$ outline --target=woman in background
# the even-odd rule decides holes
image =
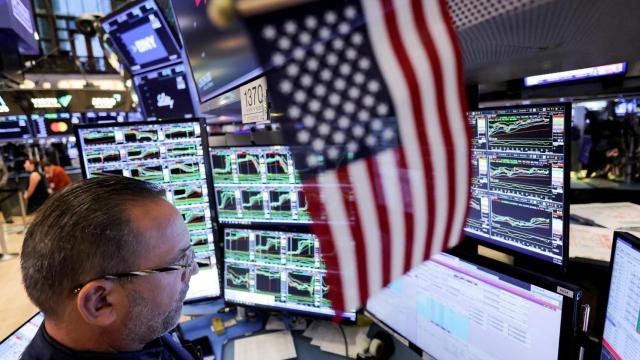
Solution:
[[[27,213],[30,214],[37,210],[47,199],[49,195],[47,189],[46,180],[42,173],[41,174],[38,168],[39,162],[28,158],[24,164],[25,170],[30,173],[27,191],[24,195],[24,198],[27,203]]]

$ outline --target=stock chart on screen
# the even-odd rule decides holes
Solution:
[[[200,272],[192,277],[187,300],[220,295],[214,245],[213,225],[207,180],[206,154],[201,135],[200,121],[194,121],[117,124],[110,126],[83,127],[77,130],[83,158],[83,167],[88,178],[99,176],[120,175],[150,182],[161,186],[165,191],[165,198],[179,209],[182,215],[189,231]]]
[[[335,315],[328,297],[329,287],[325,282],[326,268],[322,260],[318,238],[313,234],[264,230],[256,230],[233,228],[225,228],[224,233],[224,254],[225,265],[224,276],[225,300],[236,303],[253,306],[262,306],[327,316]],[[346,312],[345,317],[355,319],[355,314]]]
[[[294,166],[292,153],[288,147],[280,146],[270,146],[266,147],[245,147],[217,148],[212,150],[212,168],[214,179],[216,200],[219,219],[220,223],[235,224],[273,223],[286,224],[307,224],[311,222],[306,199],[299,176]]]
[[[563,264],[565,228],[565,124],[568,120],[569,106],[560,104],[482,110],[468,113],[468,118],[472,131],[472,153],[471,157],[472,185],[468,216],[465,228],[467,234],[485,241],[558,264]]]

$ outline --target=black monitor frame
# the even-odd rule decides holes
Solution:
[[[570,102],[561,102],[557,103],[549,103],[483,108],[469,110],[469,112],[520,109],[525,109],[535,107],[564,107],[564,134],[565,138],[564,149],[564,174],[563,179],[564,183],[563,196],[563,235],[562,264],[557,264],[551,261],[546,260],[524,251],[519,251],[506,246],[496,244],[487,239],[463,229],[463,233],[468,241],[477,245],[489,248],[513,256],[514,264],[523,268],[528,268],[537,269],[544,273],[555,275],[563,274],[566,270],[569,258],[569,222],[570,208],[569,199],[571,148],[569,138],[571,130],[571,123],[572,107]]]
[[[601,314],[603,321],[604,326],[602,328],[602,332],[600,338],[599,345],[600,354],[603,346],[604,334],[604,328],[606,325],[606,316],[608,308],[609,302],[609,297],[611,290],[610,285],[614,270],[616,249],[617,249],[618,238],[621,238],[632,246],[634,250],[640,252],[640,238],[630,233],[626,232],[619,231],[615,231],[613,237],[613,242],[610,263],[608,276],[608,280],[609,285],[602,295],[602,302],[604,311]]]
[[[580,313],[583,292],[581,288],[554,278],[511,266],[476,255],[467,254],[455,248],[446,252],[464,261],[485,269],[540,287],[563,296],[563,300],[561,320],[558,359],[570,359],[577,358],[580,351],[579,333]],[[407,339],[390,326],[379,319],[365,308],[365,314],[375,322],[388,331],[420,356],[428,353]]]
[[[131,68],[133,64],[129,64],[125,55],[121,52],[121,48],[115,44],[111,46],[122,61],[127,67],[130,73],[133,75],[157,69],[170,64],[176,63],[181,61],[181,52],[183,48],[178,38],[176,33],[169,24],[161,7],[155,0],[151,0],[157,7],[160,20],[168,31],[172,41],[178,52],[178,56],[176,59],[151,65],[144,67],[140,64],[140,69],[136,70],[132,70]],[[127,3],[100,19],[100,23],[103,24],[110,21],[126,12],[132,8],[140,5],[150,0],[137,0],[135,1],[131,1]],[[110,33],[103,28],[102,31],[103,31],[110,36]]]
[[[207,128],[205,119],[194,117],[195,118],[181,119],[162,120],[150,122],[144,121],[118,123],[84,124],[74,127],[74,133],[80,159],[84,159],[84,154],[80,140],[80,131],[83,129],[95,129],[117,127],[152,126],[158,126],[170,124],[191,123],[199,123],[200,127],[200,135],[202,143],[206,178],[207,190],[209,194],[213,193],[213,186],[212,169],[210,159]],[[185,303],[197,302],[202,300],[215,299],[219,298],[223,296],[223,290],[222,275],[220,271],[220,265],[223,258],[220,243],[218,221],[215,203],[210,195],[209,198],[209,207],[212,213],[212,232],[214,236],[214,241],[215,249],[214,254],[216,259],[219,287],[219,294],[211,297],[196,298],[185,300]],[[88,171],[83,160],[81,166],[82,175],[84,179],[88,179]]]

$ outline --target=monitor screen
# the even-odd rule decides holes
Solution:
[[[188,80],[185,71],[185,65],[179,64],[173,66],[135,76],[134,80],[139,98],[139,102],[145,113],[147,120],[151,120],[181,118],[188,118],[193,117],[195,113],[194,106],[187,83]]]
[[[220,295],[218,274],[214,246],[213,221],[210,208],[209,187],[207,179],[208,159],[207,145],[203,141],[201,123],[197,120],[143,123],[130,123],[96,126],[85,126],[78,128],[77,139],[82,156],[81,163],[86,178],[110,175],[121,175],[155,183],[166,190],[165,198],[179,209],[190,232],[191,240],[200,272],[191,278],[190,287],[186,300],[216,296]]]
[[[564,244],[568,242],[566,210],[566,192],[568,185],[565,166],[565,128],[570,122],[570,104],[556,104],[481,110],[468,113],[468,120],[472,129],[472,184],[468,216],[465,228],[465,234],[495,245],[557,264],[564,264]]]
[[[85,123],[92,124],[112,123],[123,122],[127,122],[127,114],[124,112],[87,112],[84,114],[85,118]]]
[[[213,24],[210,15],[213,2],[197,1],[172,1],[173,7],[179,24],[199,96],[200,102],[204,102],[238,86],[262,74],[262,70],[253,51],[249,37],[240,20],[222,28]]]
[[[308,209],[300,178],[293,162],[293,155],[289,147],[283,146],[269,146],[263,147],[241,147],[213,148],[212,153],[212,165],[218,216],[220,223],[231,224],[308,224],[312,222]]]
[[[0,141],[17,140],[27,140],[31,138],[31,133],[29,127],[29,123],[27,115],[11,115],[9,116],[0,116]]]
[[[245,305],[265,307],[288,311],[302,312],[320,316],[332,316],[336,314],[328,297],[329,288],[325,281],[326,269],[321,257],[319,241],[314,234],[302,233],[232,228],[224,228],[224,296],[226,301]],[[355,312],[342,314],[345,317],[355,321]]]
[[[82,123],[82,113],[48,113],[44,114],[31,114],[31,127],[35,137],[41,138],[61,136],[68,136],[73,134],[73,130],[72,126]]]
[[[559,359],[562,320],[563,296],[530,283],[525,282],[442,253],[429,260],[394,282],[367,302],[367,312],[402,337],[433,357],[439,359],[515,359],[524,360]]]
[[[101,20],[103,29],[108,33],[115,49],[133,74],[180,60],[180,49],[157,4],[152,0],[138,2],[112,13]]]
[[[616,233],[615,242],[615,248],[612,258],[612,265],[611,278],[602,344],[601,359],[609,360],[630,359],[640,359],[640,246],[640,241],[629,236]]]
[[[40,326],[44,319],[44,315],[39,312],[28,321],[1,342],[0,343],[0,354],[2,354],[2,359],[7,360],[18,360],[36,334]]]

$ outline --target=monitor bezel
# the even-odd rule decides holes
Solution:
[[[140,77],[147,75],[151,73],[156,73],[170,69],[172,70],[180,65],[185,67],[184,75],[187,82],[188,82],[190,77],[186,68],[187,65],[182,62],[178,62],[176,63],[169,63],[159,67],[150,70],[146,70],[133,74],[132,79],[133,84],[137,95],[139,99],[140,107],[141,110],[145,119],[149,119],[149,115],[146,108],[143,104],[143,97],[139,88],[139,83],[135,80]],[[190,89],[188,85],[185,89],[187,95],[188,95],[190,102],[192,106],[193,113],[191,114],[192,118],[198,118],[197,114],[197,110],[194,105],[192,91],[191,93]],[[156,116],[155,118],[147,121],[160,121],[164,119],[160,119]]]
[[[565,272],[567,267],[569,255],[569,218],[570,212],[569,195],[571,156],[570,149],[571,151],[570,141],[566,142],[571,131],[572,111],[572,102],[557,102],[555,103],[545,103],[521,105],[493,107],[486,107],[475,109],[470,109],[469,112],[473,112],[516,109],[523,109],[535,107],[564,107],[564,113],[565,117],[564,130],[565,141],[564,146],[564,174],[563,179],[564,183],[563,194],[563,239],[562,260],[561,264],[556,263],[550,258],[545,258],[495,242],[488,238],[468,231],[463,226],[463,235],[476,244],[513,256],[515,262],[518,266],[537,269],[553,274],[561,274]],[[466,115],[468,120],[468,112]]]
[[[579,345],[577,338],[579,320],[579,313],[582,296],[582,290],[576,286],[547,276],[511,266],[476,255],[468,254],[455,249],[445,252],[475,266],[501,274],[542,288],[563,296],[562,310],[560,326],[560,336],[558,346],[558,359],[575,358],[579,351]],[[364,313],[384,329],[391,332],[397,339],[415,352],[420,356],[431,356],[429,353],[405,337],[395,329],[387,324],[365,307]]]
[[[84,153],[80,139],[80,131],[84,129],[93,129],[117,127],[152,126],[159,126],[168,124],[191,123],[198,123],[200,127],[200,135],[202,143],[206,178],[207,190],[210,195],[213,190],[213,181],[209,150],[208,135],[205,119],[194,117],[194,118],[147,121],[124,122],[120,123],[82,124],[74,127],[74,134],[76,138],[76,146],[78,150],[78,155],[80,159],[84,159]],[[220,247],[218,219],[211,196],[209,196],[209,207],[212,213],[212,232],[214,236],[214,242],[215,246],[214,255],[216,259],[216,270],[218,274],[218,282],[219,289],[218,294],[185,299],[185,303],[199,302],[205,300],[223,298],[222,278],[219,265],[222,258],[222,251]],[[88,172],[85,163],[81,160],[81,168],[83,179],[87,179]]]
[[[604,310],[602,314],[604,321],[602,329],[602,333],[600,338],[599,345],[600,354],[602,353],[602,349],[604,345],[604,332],[606,325],[606,318],[608,310],[609,301],[609,297],[611,290],[611,280],[613,275],[615,263],[615,256],[617,247],[618,239],[621,238],[627,243],[631,245],[634,250],[640,252],[640,238],[628,232],[620,231],[615,231],[613,235],[613,240],[610,264],[608,272],[608,286],[603,293],[603,300],[602,302]]]
[[[31,316],[19,326],[16,328],[8,335],[1,340],[0,341],[0,345],[3,344],[11,338],[19,331],[36,317],[42,313],[43,312],[39,311],[35,313],[35,314]]]
[[[110,46],[120,59],[130,73],[134,75],[150,71],[154,69],[158,69],[172,64],[181,62],[181,54],[183,47],[176,38],[176,34],[169,25],[164,13],[156,0],[134,0],[126,3],[122,6],[100,19],[101,30],[111,38],[111,33],[104,29],[103,24],[121,15],[132,8],[140,5],[143,3],[150,1],[154,3],[158,11],[160,19],[165,27],[167,28],[173,43],[175,45],[178,52],[178,58],[149,67],[142,67],[138,70],[132,70],[131,65],[121,51],[120,47],[114,44]]]

